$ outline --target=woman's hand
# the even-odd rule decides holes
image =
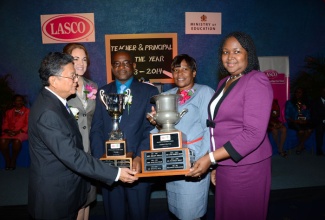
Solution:
[[[215,187],[216,183],[216,170],[214,170],[216,169],[212,170],[210,175],[211,179],[211,182]]]
[[[156,116],[156,111],[154,107],[155,106],[152,106],[151,111],[149,114],[148,112],[146,118],[148,119],[151,124],[156,125],[157,124],[155,120],[154,119],[155,114]]]
[[[208,154],[206,154],[206,155],[202,157],[194,163],[194,165],[190,170],[190,172],[185,175],[187,176],[196,177],[200,177],[202,175],[207,171],[211,164],[211,162]]]

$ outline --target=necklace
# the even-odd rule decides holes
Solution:
[[[244,74],[241,73],[239,74],[230,76],[230,80],[238,78],[242,76]]]

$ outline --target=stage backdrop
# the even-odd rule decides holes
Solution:
[[[273,89],[274,99],[278,99],[278,102],[280,106],[282,114],[281,116],[281,120],[284,121],[284,119],[283,114],[284,116],[285,102],[290,98],[289,83],[289,57],[285,56],[264,56],[262,57],[258,57],[260,64],[260,69],[267,75],[270,80]]]

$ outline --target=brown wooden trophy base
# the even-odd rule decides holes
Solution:
[[[150,150],[141,152],[142,172],[135,175],[137,177],[150,177],[163,176],[184,175],[189,172],[190,166],[190,148],[182,148],[182,133],[179,131],[174,131],[172,132],[165,132],[153,134],[150,134]]]
[[[112,157],[106,157],[106,155],[104,155],[99,159],[105,163],[108,163],[110,165],[122,168],[127,168],[132,169],[132,158],[130,157],[120,157],[114,156],[116,157],[110,156]]]

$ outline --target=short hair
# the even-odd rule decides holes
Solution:
[[[87,62],[87,66],[90,66],[90,61],[88,52],[84,45],[79,43],[69,43],[63,48],[63,52],[71,55],[73,50],[77,48],[84,50],[86,56]]]
[[[222,75],[226,75],[229,74],[228,72],[223,65],[222,61],[222,57],[223,47],[225,43],[226,40],[232,37],[236,38],[237,40],[241,45],[247,52],[248,58],[248,64],[246,68],[243,73],[243,74],[247,74],[253,70],[260,70],[260,68],[258,58],[256,52],[255,46],[252,38],[247,34],[243,32],[233,32],[229,34],[222,40],[221,45],[218,52],[219,54],[219,70]]]
[[[120,50],[113,52],[111,55],[111,63],[112,65],[114,60],[113,59],[115,55],[121,53],[125,53],[129,55],[132,63],[135,62],[133,53],[129,51],[125,50]]]
[[[48,81],[50,76],[60,76],[63,70],[63,66],[68,65],[66,64],[72,63],[73,65],[73,58],[70,54],[58,52],[50,52],[47,56],[42,59],[41,65],[38,72],[39,72],[39,76],[42,82],[43,86],[49,86],[49,81]]]
[[[197,67],[196,60],[190,56],[186,54],[181,54],[176,56],[175,56],[173,60],[172,61],[171,66],[171,70],[173,71],[175,67],[179,67],[182,61],[185,60],[187,64],[188,64],[192,71],[197,71]]]

